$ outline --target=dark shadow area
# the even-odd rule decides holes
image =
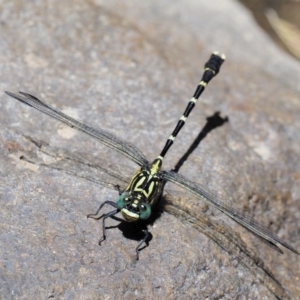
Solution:
[[[172,171],[177,173],[184,163],[192,153],[199,145],[200,143],[206,136],[209,132],[221,126],[229,120],[227,116],[223,118],[220,116],[220,112],[215,112],[213,116],[207,117],[207,121],[205,125],[197,137],[186,152],[179,160]]]
[[[118,226],[117,226],[120,231],[122,231],[123,235],[125,238],[137,241],[141,241],[144,237],[145,235],[142,230],[143,229],[142,225],[138,222],[127,222],[123,220]],[[152,235],[150,231],[149,234],[149,235],[146,241],[147,245],[152,239]],[[146,247],[143,247],[139,249],[141,250],[145,248]]]

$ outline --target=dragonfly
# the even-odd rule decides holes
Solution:
[[[173,170],[169,171],[162,170],[163,159],[173,144],[175,139],[185,124],[189,115],[195,106],[197,101],[205,89],[208,83],[219,73],[221,66],[225,60],[225,55],[218,52],[213,52],[208,61],[205,63],[202,77],[191,99],[188,103],[185,110],[167,141],[160,154],[150,163],[143,154],[137,147],[126,140],[120,138],[102,129],[96,129],[77,120],[50,106],[32,95],[22,92],[16,94],[6,91],[5,93],[19,101],[40,111],[60,121],[69,126],[85,133],[94,138],[106,146],[113,149],[135,162],[139,167],[124,190],[119,189],[119,194],[116,202],[110,201],[104,201],[99,207],[95,214],[90,214],[86,217],[97,219],[102,219],[102,236],[99,242],[99,246],[106,238],[106,228],[105,223],[107,218],[113,217],[120,212],[126,222],[140,222],[144,236],[135,248],[136,256],[138,260],[142,244],[146,244],[150,233],[145,222],[151,215],[162,197],[164,186],[168,181],[186,190],[195,196],[215,207],[223,213],[247,229],[282,255],[283,251],[276,245],[279,244],[300,256],[299,252],[267,228],[256,221],[248,214],[232,205],[225,197],[220,197],[216,192],[209,190],[206,186],[193,182]],[[104,206],[112,206],[113,210],[98,216]]]

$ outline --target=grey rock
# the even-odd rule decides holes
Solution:
[[[249,13],[235,2],[216,0],[210,4],[205,1],[143,1],[44,1],[27,3],[15,0],[10,2],[0,1],[0,64],[0,90],[21,91],[33,94],[69,114],[94,126],[105,129],[139,147],[151,161],[157,156],[175,125],[201,76],[203,65],[213,50],[220,50],[228,55],[219,75],[209,85],[165,161],[165,169],[172,169],[204,125],[206,118],[218,111],[230,121],[209,133],[182,167],[180,173],[224,195],[236,206],[244,210],[299,250],[300,186],[300,120],[300,67],[298,62],[277,48],[253,21]],[[99,246],[98,241],[101,236],[101,222],[85,218],[87,214],[95,212],[102,201],[117,199],[116,183],[124,186],[137,167],[132,162],[85,136],[64,126],[2,94],[0,98],[1,113],[0,156],[0,245],[1,249],[0,294],[3,299],[276,299],[299,299],[300,287],[296,279],[300,277],[299,256],[284,249],[284,255],[279,255],[243,228],[214,209],[168,183],[165,200],[156,219],[149,227],[153,237],[136,262],[134,250],[137,244],[139,227],[108,219],[107,240]]]

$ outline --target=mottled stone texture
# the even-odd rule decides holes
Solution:
[[[152,160],[158,154],[199,81],[204,63],[214,49],[225,52],[227,59],[218,77],[211,82],[165,160],[165,169],[172,168],[203,127],[206,119],[218,111],[230,121],[209,133],[181,169],[180,173],[227,196],[234,206],[241,208],[299,250],[300,188],[300,64],[276,47],[254,22],[250,14],[236,2],[227,0],[203,1],[57,1],[8,1],[0,0],[0,123],[0,207],[0,289],[1,299],[300,299],[300,257],[286,250],[281,256],[238,225],[214,209],[169,184],[167,196],[155,221],[148,225],[152,235],[149,246],[141,251],[139,261],[135,260],[135,248],[140,237],[138,227],[110,219],[107,223],[107,239],[100,247],[101,222],[85,218],[87,214],[95,212],[102,201],[117,199],[116,183],[122,186],[136,167],[132,162],[79,133],[69,129],[3,94],[4,90],[32,93],[73,116],[109,131],[135,144]]]

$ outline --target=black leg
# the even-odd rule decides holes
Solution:
[[[99,241],[99,245],[100,245],[102,241],[106,239],[105,222],[105,221],[107,218],[116,214],[121,210],[117,208],[117,207],[116,203],[111,201],[106,201],[102,203],[95,214],[91,214],[87,215],[87,218],[92,218],[98,220],[102,218],[102,225],[103,235],[101,239]],[[116,209],[106,214],[98,216],[98,214],[102,208],[105,204],[108,204],[116,208]]]
[[[139,251],[140,246],[144,243],[145,243],[147,247],[148,245],[148,244],[147,240],[149,236],[149,232],[147,228],[147,227],[143,221],[140,221],[141,224],[143,228],[143,230],[142,230],[145,235],[141,242],[140,242],[136,248],[136,258],[138,261],[139,257]]]
[[[116,214],[121,210],[117,209],[115,210],[114,210],[104,215],[102,221],[102,225],[103,235],[101,239],[99,241],[99,246],[106,238],[106,234],[105,221],[107,218],[112,216]]]
[[[105,204],[108,204],[116,208],[117,208],[117,206],[115,202],[110,201],[106,201],[102,203],[95,214],[91,214],[87,215],[87,218],[93,218],[98,220],[99,219],[103,217],[103,215],[102,215],[98,217],[97,216],[99,212]]]

